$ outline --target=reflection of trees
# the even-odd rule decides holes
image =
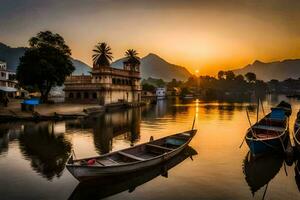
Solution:
[[[221,103],[218,105],[219,117],[220,119],[224,119],[224,116],[226,116],[228,120],[231,120],[232,119],[234,115],[235,105],[230,103],[231,104],[227,104]]]
[[[71,150],[71,144],[67,141],[65,139],[63,135],[56,135],[51,124],[49,123],[41,123],[33,125],[24,125],[24,133],[20,135],[19,139],[21,152],[25,157],[30,159],[32,168],[43,176],[50,180],[55,176],[60,177],[67,161]]]
[[[7,128],[1,128],[0,131],[0,156],[2,153],[6,153],[8,151],[9,135],[8,133],[9,129]]]
[[[6,153],[8,151],[9,145],[10,142],[15,140],[19,137],[20,129],[20,125],[16,124],[10,125],[12,124],[1,124],[0,129],[0,156],[2,153]]]
[[[70,200],[85,199],[100,199],[111,196],[118,193],[128,190],[130,192],[134,192],[135,188],[161,175],[167,178],[168,176],[168,170],[169,170],[185,160],[187,158],[197,154],[195,150],[188,146],[185,150],[176,156],[169,160],[159,165],[135,172],[117,176],[113,178],[109,177],[103,177],[100,179],[85,181],[79,183],[69,198]]]
[[[270,182],[277,174],[282,166],[283,162],[283,158],[279,155],[275,154],[266,155],[262,157],[256,158],[252,157],[250,153],[248,152],[243,162],[243,172],[245,176],[245,179],[247,182],[253,195],[262,187]]]
[[[296,184],[298,188],[298,189],[300,193],[300,162],[299,164],[300,159],[298,159],[297,161],[296,159],[295,168],[295,178]]]
[[[117,112],[108,113],[80,120],[74,121],[66,122],[66,129],[76,129],[80,128],[87,129],[92,129],[94,138],[94,144],[96,149],[99,154],[104,154],[110,152],[112,148],[112,142],[113,138],[120,135],[124,135],[124,139],[128,141],[133,145],[137,141],[139,140],[140,136],[141,107]]]

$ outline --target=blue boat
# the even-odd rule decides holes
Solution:
[[[294,137],[295,145],[299,153],[300,151],[300,109],[298,113],[297,112],[297,117],[295,121],[294,128]]]
[[[248,145],[251,153],[255,156],[266,153],[272,151],[282,152],[285,151],[289,136],[289,127],[288,123],[289,119],[289,115],[291,114],[291,105],[285,102],[281,102],[277,107],[271,109],[271,112],[263,118],[248,129],[247,133],[245,138]]]

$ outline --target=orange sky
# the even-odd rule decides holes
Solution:
[[[39,31],[48,29],[62,35],[72,50],[73,56],[91,65],[92,47],[99,41],[107,42],[111,47],[115,58],[122,57],[126,49],[133,48],[140,52],[140,56],[144,56],[150,53],[156,53],[171,63],[186,66],[193,74],[198,68],[201,74],[215,75],[218,70],[238,68],[252,62],[257,59],[265,61],[281,60],[287,58],[300,58],[300,1],[286,0],[271,0],[267,1],[255,0],[250,1],[238,0],[213,0],[208,2],[194,1],[173,1],[169,0],[161,1],[130,0],[126,1],[116,0],[90,0],[74,2],[70,0],[62,1],[55,0],[47,1],[28,0],[26,5],[22,0],[11,1],[4,0],[4,7],[0,8],[0,24],[2,24],[0,32],[0,41],[12,46],[21,46],[26,45],[29,38]]]

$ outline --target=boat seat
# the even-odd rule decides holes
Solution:
[[[152,144],[145,144],[148,146],[161,149],[168,151],[172,151],[173,149],[161,146]]]
[[[257,125],[256,125],[252,128],[259,129],[270,131],[282,132],[286,129],[285,128],[272,126]]]
[[[144,161],[145,159],[135,156],[131,154],[126,153],[121,151],[120,151],[117,153],[123,156],[128,157],[132,159],[140,161]]]

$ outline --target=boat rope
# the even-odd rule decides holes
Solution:
[[[299,127],[294,134],[294,140],[298,143],[296,144],[300,144],[300,142],[297,138],[297,136],[300,130],[300,127]]]
[[[248,109],[246,106],[246,112],[248,120],[250,127],[251,133],[252,131],[252,136],[256,135],[255,134],[252,128],[252,124],[249,116]],[[243,136],[243,140],[239,147],[240,149],[243,145],[245,140],[248,133],[248,131],[246,131],[246,133],[244,137]]]

